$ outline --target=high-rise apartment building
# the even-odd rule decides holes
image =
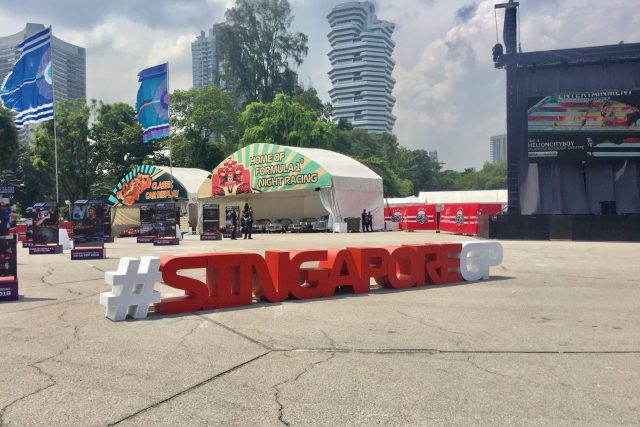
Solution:
[[[391,76],[396,62],[391,58],[395,44],[391,38],[395,27],[393,23],[377,20],[374,6],[370,1],[345,3],[335,6],[327,17],[331,28],[328,38],[332,48],[328,55],[333,69],[328,73],[332,83],[332,88],[329,92],[333,106],[333,121],[344,119],[352,124],[354,128],[361,128],[373,132],[391,132],[396,119],[392,112],[396,99],[391,95],[396,81]]]
[[[73,99],[86,99],[86,49],[66,42],[54,36],[51,41],[52,45],[54,96],[55,101],[61,101]],[[45,29],[44,25],[40,24],[28,23],[24,30],[16,34],[0,38],[0,82],[3,82],[6,76],[12,69],[19,56],[16,46],[25,39]]]
[[[192,44],[192,64],[193,88],[199,89],[208,86],[221,86],[220,74],[222,63],[218,45],[219,29],[222,24],[214,24],[209,30],[207,36],[203,30]]]
[[[490,136],[490,161],[493,163],[499,163],[503,162],[507,160],[507,135],[505,134]]]

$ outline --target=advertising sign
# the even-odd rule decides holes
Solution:
[[[461,203],[459,204],[442,204],[439,227],[439,231],[449,232],[472,235],[478,235],[478,215],[495,215],[501,212],[502,208],[502,204],[486,203]]]
[[[406,206],[402,206],[388,207],[384,208],[385,221],[395,222],[399,223],[399,230],[436,230],[436,205],[408,205]]]
[[[58,230],[58,205],[54,202],[48,202],[46,203],[35,203],[32,209],[32,219],[33,241],[36,244],[58,244],[59,237]]]
[[[136,204],[169,201],[176,199],[187,199],[188,195],[187,191],[179,182],[172,178],[170,174],[155,166],[150,166],[144,165],[135,168],[121,179],[119,183],[115,186],[108,198],[108,202],[111,206],[124,205],[130,206]]]
[[[611,159],[640,158],[640,90],[623,90],[605,91],[566,93],[549,96],[532,97],[528,99],[528,156],[530,162],[557,161],[593,161]]]
[[[220,218],[219,216],[220,212],[220,208],[218,204],[203,204],[203,233],[214,233],[220,231]]]
[[[230,156],[214,169],[212,173],[212,195],[216,197],[252,193],[321,188],[331,186],[331,175],[317,163],[290,147],[263,143],[258,143],[247,146]]]
[[[73,237],[74,247],[104,247],[103,203],[99,200],[79,200],[74,203],[72,212],[73,228]]]

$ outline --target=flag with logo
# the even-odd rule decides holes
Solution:
[[[143,142],[147,143],[151,141],[169,136],[169,121],[168,112],[169,100],[167,78],[168,80],[168,64],[166,63],[151,67],[143,70],[138,74],[140,85],[137,96],[136,111],[136,116],[143,129]]]
[[[20,55],[12,70],[6,77],[0,89],[0,99],[4,107],[15,112],[14,121],[17,127],[21,128],[27,124],[40,122],[52,119],[54,115],[53,104],[53,76],[51,54],[51,29],[50,27],[26,39],[17,46]]]

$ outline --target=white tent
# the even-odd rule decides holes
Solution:
[[[202,169],[143,165],[135,168],[126,174],[116,185],[108,198],[108,202],[112,207],[112,234],[118,235],[121,231],[140,225],[140,214],[139,205],[147,203],[155,203],[175,201],[180,208],[181,214],[181,229],[186,229],[189,223],[195,223],[197,219],[197,194],[199,186],[210,174]]]
[[[291,147],[262,143],[257,143],[243,148],[230,156],[213,170],[212,176],[203,182],[198,192],[199,204],[216,203],[220,205],[220,216],[224,215],[226,206],[242,206],[248,202],[254,210],[254,219],[266,218],[272,220],[280,218],[289,218],[295,221],[300,218],[328,216],[329,228],[335,222],[343,222],[350,217],[360,217],[363,208],[373,215],[373,229],[382,229],[384,224],[382,179],[370,169],[350,157],[323,149]],[[198,226],[203,226],[201,217]]]
[[[420,192],[418,197],[420,203],[427,204],[467,203],[498,203],[507,204],[508,200],[507,191],[506,189],[503,190],[483,190],[459,191]]]

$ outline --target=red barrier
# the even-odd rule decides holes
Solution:
[[[408,205],[406,206],[386,207],[384,210],[385,221],[399,222],[399,230],[436,230],[436,205]]]
[[[478,215],[495,215],[501,212],[502,205],[498,203],[460,203],[458,204],[443,204],[440,213],[439,230],[445,232],[459,233],[463,234],[474,235],[478,235]]]

